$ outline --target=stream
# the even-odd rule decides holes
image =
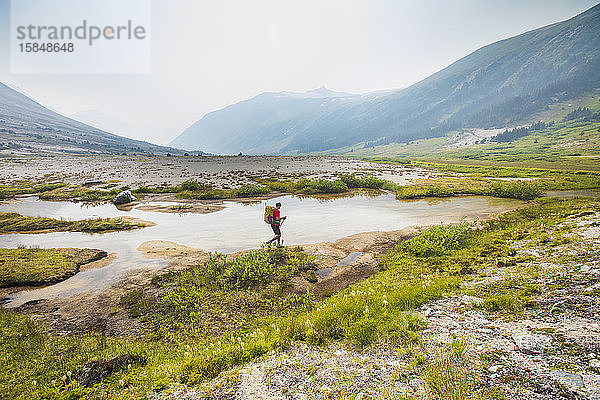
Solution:
[[[336,240],[349,235],[362,232],[399,230],[410,226],[457,222],[462,218],[482,218],[523,204],[519,200],[470,196],[439,199],[400,201],[392,194],[380,192],[361,193],[348,196],[314,197],[287,195],[256,203],[225,202],[223,210],[207,214],[183,213],[179,214],[140,210],[120,211],[112,203],[93,206],[69,202],[43,201],[34,196],[0,203],[0,212],[15,212],[27,216],[49,217],[69,220],[128,216],[154,222],[155,226],[127,231],[101,233],[61,232],[34,234],[0,234],[0,247],[13,248],[20,246],[45,248],[68,247],[98,248],[116,254],[116,259],[105,267],[83,271],[64,281],[50,286],[16,293],[7,299],[5,307],[17,307],[32,300],[67,297],[84,292],[100,291],[118,282],[126,271],[143,268],[164,268],[169,263],[167,258],[145,258],[137,248],[144,242],[154,240],[170,241],[206,251],[228,253],[246,249],[259,248],[261,244],[273,236],[271,229],[263,220],[264,204],[282,203],[281,213],[288,216],[281,229],[285,246]],[[145,205],[177,205],[177,203],[150,202]]]

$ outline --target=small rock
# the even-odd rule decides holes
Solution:
[[[92,186],[101,184],[104,182],[101,180],[86,180],[85,182],[84,180],[83,186]]]
[[[503,365],[499,364],[498,365],[494,365],[489,367],[488,370],[489,371],[493,373],[495,373],[502,368],[503,368]]]
[[[526,354],[542,354],[546,348],[550,346],[551,339],[546,335],[532,334],[525,332],[516,332],[512,334],[512,338],[516,345],[520,351]]]
[[[418,378],[414,378],[409,381],[409,385],[413,387],[419,387],[423,385],[423,380],[422,380]]]
[[[590,368],[598,372],[600,372],[600,360],[596,359],[592,359],[591,361],[590,359],[589,366]]]
[[[77,380],[83,385],[89,387],[93,386],[114,373],[126,369],[130,365],[145,363],[145,360],[138,356],[129,354],[124,354],[115,358],[107,360],[100,359],[91,361],[83,365],[76,375]]]
[[[130,203],[135,201],[138,199],[128,190],[121,192],[114,198],[113,203],[113,204],[118,205],[120,205]]]
[[[465,295],[461,297],[460,303],[467,306],[478,306],[484,303],[484,299],[474,296]]]
[[[560,370],[552,370],[551,373],[552,378],[558,382],[572,389],[580,389],[584,387],[584,383],[583,379],[580,374],[575,374]]]
[[[591,293],[597,290],[600,290],[600,282],[597,283],[584,289],[583,291],[587,293]]]

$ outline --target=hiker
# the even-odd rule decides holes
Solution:
[[[280,245],[281,232],[280,229],[281,224],[287,217],[281,217],[280,213],[281,203],[278,202],[272,212],[272,214],[269,219],[269,222],[273,231],[275,235],[271,240],[267,241],[267,243],[272,243],[273,241],[277,241],[277,244]]]

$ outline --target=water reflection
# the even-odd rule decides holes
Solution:
[[[389,192],[376,189],[354,189],[347,192],[342,193],[320,194],[299,194],[293,195],[301,199],[315,199],[322,203],[326,203],[334,201],[340,199],[346,199],[358,197],[363,197],[369,199],[375,199],[384,194]]]

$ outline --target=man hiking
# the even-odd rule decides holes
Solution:
[[[286,219],[287,216],[281,217],[280,213],[281,203],[277,202],[275,208],[273,211],[271,220],[270,224],[273,231],[275,235],[271,240],[267,241],[267,243],[272,243],[273,241],[277,241],[277,244],[280,245],[281,233],[280,228],[282,221]]]

